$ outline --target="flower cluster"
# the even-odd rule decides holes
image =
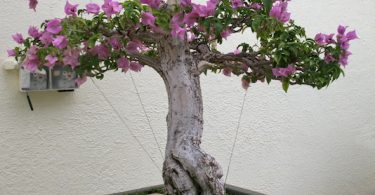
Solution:
[[[183,7],[191,7],[191,12],[185,14],[181,13],[174,15],[171,21],[171,35],[176,38],[183,40],[193,41],[196,37],[195,36],[191,31],[193,27],[197,24],[199,18],[205,18],[214,15],[216,8],[218,4],[218,0],[210,0],[206,2],[206,5],[195,4],[188,0],[184,0],[179,3]]]
[[[350,41],[354,40],[359,38],[358,37],[356,31],[354,30],[346,33],[346,31],[347,27],[340,25],[337,30],[338,34],[336,36],[336,40],[334,39],[335,35],[336,34],[327,34],[319,33],[315,36],[315,40],[318,45],[323,47],[326,48],[331,45],[336,45],[339,49],[340,47],[340,53],[338,57],[339,58],[335,58],[335,55],[327,51],[325,52],[324,61],[328,64],[337,61],[343,66],[345,67],[348,63],[348,57],[352,54],[349,50],[350,45]]]

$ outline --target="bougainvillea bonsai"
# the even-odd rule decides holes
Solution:
[[[320,89],[327,86],[343,74],[343,68],[348,64],[349,42],[357,38],[356,31],[347,31],[347,27],[339,25],[337,34],[318,34],[313,39],[306,37],[305,30],[293,22],[287,9],[289,0],[210,0],[203,4],[192,3],[191,0],[169,0],[165,2],[158,0],[129,0],[121,2],[114,0],[104,0],[102,5],[89,3],[83,7],[66,2],[65,11],[66,17],[47,20],[39,28],[31,26],[28,31],[29,37],[25,39],[20,33],[13,35],[13,39],[21,46],[8,50],[8,54],[21,61],[24,68],[32,72],[45,66],[52,68],[55,64],[62,64],[74,70],[78,75],[76,82],[80,85],[89,77],[103,78],[106,71],[115,70],[140,72],[145,65],[155,70],[164,79],[169,99],[169,113],[167,117],[168,135],[163,172],[166,194],[224,194],[224,186],[221,178],[223,174],[221,168],[214,158],[203,151],[200,147],[203,125],[203,108],[200,81],[200,75],[208,71],[221,72],[227,76],[236,75],[241,77],[242,86],[246,89],[253,83],[260,81],[269,83],[273,80],[281,81],[283,90],[287,91],[290,85],[307,85]],[[249,28],[257,37],[259,44],[242,43],[231,53],[222,53],[216,49],[216,45],[220,44],[232,34],[240,33]],[[37,0],[29,0],[30,8],[36,10]]]

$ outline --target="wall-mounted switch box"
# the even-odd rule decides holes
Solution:
[[[78,87],[75,81],[76,79],[76,75],[74,71],[70,67],[66,66],[59,65],[55,65],[52,69],[45,67],[41,70],[38,70],[34,72],[30,72],[21,66],[20,67],[20,89],[22,92],[37,91],[71,91],[78,88]]]

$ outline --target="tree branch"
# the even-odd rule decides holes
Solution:
[[[207,69],[216,67],[221,68],[227,67],[227,68],[243,70],[243,65],[247,65],[253,72],[258,72],[262,70],[267,66],[272,64],[272,60],[268,60],[263,57],[259,56],[259,52],[247,53],[242,53],[237,55],[232,53],[228,54],[224,54],[213,52],[207,52],[206,54],[202,53],[198,59],[198,67],[199,73],[201,73],[207,70]]]
[[[157,70],[161,69],[160,68],[160,60],[155,59],[157,58],[152,58],[141,54],[137,54],[131,53],[128,52],[128,55],[133,58],[137,59],[141,64],[149,66],[154,69]]]
[[[159,32],[161,33],[153,33],[149,31],[137,31],[131,32],[129,31],[126,35],[132,39],[136,39],[140,40],[144,42],[153,43],[157,43],[158,41],[162,39],[165,34],[166,33]]]

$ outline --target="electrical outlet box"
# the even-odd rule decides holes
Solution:
[[[20,91],[24,92],[37,91],[71,91],[78,88],[78,87],[75,81],[77,77],[74,71],[70,67],[66,66],[59,65],[55,65],[52,69],[45,67],[41,70],[38,70],[34,72],[30,72],[21,66],[19,71],[20,75]]]

